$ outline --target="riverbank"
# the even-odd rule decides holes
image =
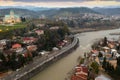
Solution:
[[[118,29],[120,27],[109,27],[111,28],[106,27],[104,28],[75,28],[77,29],[70,28],[70,32],[73,34],[86,32],[96,31],[107,30]]]
[[[107,56],[109,55],[106,55],[112,53],[110,52],[104,52],[104,48],[103,50],[104,46],[100,46],[103,45],[106,43],[108,43],[103,41],[105,40],[102,40],[99,42],[98,41],[92,44],[91,49],[89,52],[84,52],[84,56],[83,61],[81,58],[79,62],[81,62],[73,69],[72,73],[73,72],[71,76],[72,77],[70,77],[66,80],[77,80],[79,79],[88,80],[86,79],[91,80],[95,80],[98,78],[96,77],[101,77],[101,80],[107,80],[105,79],[112,80],[113,80],[104,70],[102,66],[103,66],[102,64],[104,60],[103,59],[105,57],[102,57],[102,60],[101,59],[101,55],[104,56],[108,57]],[[103,44],[99,45],[100,42]],[[112,49],[110,50],[112,51]],[[111,58],[110,56],[109,58]],[[102,74],[102,78],[101,76]],[[109,43],[109,40],[108,42]],[[106,48],[105,50],[106,51]]]
[[[3,78],[2,80],[28,80],[35,75],[41,71],[54,62],[60,59],[70,53],[79,46],[79,40],[75,37],[74,36],[73,42],[67,46],[63,48],[59,51],[56,53],[50,55],[46,57],[45,56],[43,61],[42,61],[39,59],[38,59],[30,64],[25,66],[24,68],[9,75]]]

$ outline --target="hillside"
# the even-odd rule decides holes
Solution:
[[[0,6],[0,9],[5,9],[12,8],[25,9],[31,10],[34,11],[43,11],[53,9],[51,8],[41,7],[29,6]]]
[[[25,9],[15,8],[9,8],[5,9],[0,9],[0,16],[4,16],[5,14],[9,14],[10,12],[10,10],[14,10],[15,14],[17,14],[21,16],[32,17],[36,17],[37,18],[38,17],[38,13],[34,11]]]
[[[120,15],[120,8],[93,8],[93,10],[102,14],[109,15]]]
[[[89,8],[85,7],[81,7],[79,8],[62,8],[58,11],[61,12],[65,12],[63,11],[74,13],[72,14],[83,13],[98,13]]]
[[[107,15],[120,15],[120,8],[97,8],[99,7],[94,8],[90,9],[92,8],[81,7],[77,8],[50,8],[52,9],[44,8],[32,7],[32,8],[30,7],[32,9],[28,9],[30,8],[28,7],[22,8],[24,7],[19,8],[21,7],[17,8],[18,7],[14,8],[11,8],[3,7],[1,8],[0,9],[0,16],[4,16],[5,14],[9,14],[10,10],[14,10],[16,14],[20,15],[21,16],[25,16],[30,17],[37,18],[42,15],[44,15],[48,17],[57,17],[62,16],[62,17],[66,16],[64,17],[71,16],[80,16],[81,14],[88,13],[102,14]]]
[[[69,16],[67,17],[72,16],[79,16],[80,14],[89,13],[99,13],[97,12],[96,12],[89,8],[83,7],[79,7],[81,8],[61,8],[54,12],[54,14],[50,16],[57,17],[55,16],[60,16],[64,17],[64,16],[66,17]]]
[[[83,7],[79,7],[81,8],[58,8],[60,9],[56,8],[55,8],[48,10],[38,11],[40,10],[37,11],[25,9],[15,8],[0,9],[0,16],[7,14],[9,14],[10,10],[14,10],[16,14],[21,15],[19,16],[24,16],[37,18],[41,15],[43,14],[44,15],[48,17],[56,17],[60,16],[64,17],[65,15],[65,17],[70,16],[78,16],[85,13],[99,13],[97,12],[96,12],[93,10],[89,8]]]

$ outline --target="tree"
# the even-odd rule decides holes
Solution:
[[[26,18],[24,17],[20,17],[22,22],[25,22],[26,20]]]
[[[118,64],[115,71],[115,73],[118,75],[120,75],[120,66]]]
[[[66,34],[69,34],[69,30],[67,26],[65,26],[63,27],[59,29],[58,28],[58,33],[61,37],[63,40]]]
[[[114,68],[113,65],[112,65],[108,62],[106,60],[106,56],[103,61],[102,66],[103,67],[105,71],[112,73],[114,72]]]
[[[4,71],[7,70],[6,64],[7,64],[6,58],[3,53],[0,52],[0,58],[1,62],[0,67],[0,71]]]
[[[103,54],[100,52],[99,51],[98,57],[103,57]]]
[[[16,59],[17,59],[16,53],[12,53],[11,57],[10,58],[10,65],[11,69],[15,70],[17,67],[17,63]]]
[[[99,66],[97,62],[92,62],[91,66],[93,70],[97,75],[99,71]]]
[[[33,61],[33,58],[31,52],[27,51],[27,62]]]
[[[117,65],[119,65],[120,67],[120,57],[118,57],[117,60]]]
[[[26,62],[25,57],[23,55],[19,54],[18,57],[18,61],[21,68],[22,65],[23,67]]]
[[[105,70],[106,67],[106,57],[104,57],[103,61],[102,66]]]
[[[107,37],[104,37],[104,42],[103,40],[104,44],[102,45],[107,46]]]
[[[83,64],[84,63],[84,59],[83,57],[80,61],[80,64]]]
[[[1,62],[6,62],[6,58],[3,53],[0,52],[0,59],[3,61]]]

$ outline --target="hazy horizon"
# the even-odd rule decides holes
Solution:
[[[110,6],[115,7],[120,6],[120,0],[59,0],[61,1],[57,0],[0,0],[0,6],[31,6],[40,7],[55,8],[55,7],[58,8],[74,7],[87,7],[91,8],[96,7],[106,7]]]

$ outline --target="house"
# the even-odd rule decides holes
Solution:
[[[58,46],[64,46],[65,44],[65,42],[61,41],[58,43]]]
[[[43,30],[36,30],[35,33],[36,31],[37,35],[41,35],[45,33],[44,32]]]
[[[111,53],[117,53],[117,50],[115,49],[111,49]]]
[[[112,49],[115,48],[115,44],[111,42],[109,42],[108,45],[108,47]]]
[[[46,56],[51,52],[47,51],[43,51],[38,53],[40,55],[45,55]]]
[[[71,80],[87,80],[88,74],[88,68],[86,66],[82,65],[77,65],[79,66],[75,67],[75,73],[71,78]]]
[[[64,43],[68,43],[68,41],[67,40],[63,40]]]
[[[12,45],[12,49],[17,49],[22,47],[21,44],[15,43],[17,44]]]
[[[31,37],[24,37],[23,39],[23,43],[30,44],[28,43],[33,43],[37,41],[37,38]]]
[[[96,77],[95,80],[112,80],[103,75],[99,75],[101,76]]]
[[[22,53],[24,49],[22,48],[20,48],[16,50],[16,53]]]
[[[60,28],[57,26],[53,26],[55,27],[50,27],[50,30],[58,30]]]
[[[6,44],[8,40],[4,39],[2,39],[1,41],[0,39],[0,44],[6,45]]]
[[[59,48],[55,47],[53,47],[52,50],[55,51],[59,50]]]
[[[91,50],[92,53],[98,55],[98,51],[93,49],[94,50]]]
[[[110,48],[105,46],[106,47],[103,47],[101,48],[105,51],[104,52],[108,53],[110,50]]]
[[[32,58],[32,56],[31,52],[27,51],[22,55],[25,57],[31,56]]]
[[[46,25],[44,24],[37,24],[38,27],[44,27]]]
[[[0,50],[3,50],[4,49],[4,45],[2,44],[0,44]]]
[[[115,54],[116,58],[119,58],[120,56],[120,54],[118,53]]]
[[[31,46],[27,46],[27,50],[30,51],[36,51],[37,50],[37,46],[35,45],[29,45]]]

